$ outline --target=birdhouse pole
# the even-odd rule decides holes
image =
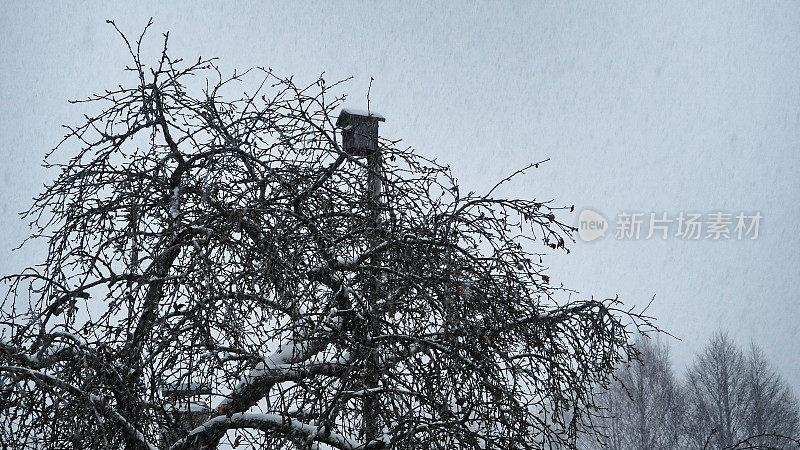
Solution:
[[[367,231],[369,246],[374,247],[381,240],[380,223],[382,180],[382,156],[378,143],[378,130],[379,122],[385,121],[384,117],[370,111],[343,109],[340,113],[336,124],[342,131],[342,149],[351,156],[366,158],[367,174],[367,192],[368,212]],[[380,401],[377,393],[370,392],[379,386],[381,369],[380,352],[375,348],[370,348],[365,356],[367,365],[364,376],[364,388],[366,393],[363,399],[363,409],[362,414],[364,422],[362,432],[366,444],[380,437],[379,416]],[[365,343],[374,336],[380,334],[380,319],[374,310],[376,304],[381,293],[380,278],[381,255],[377,253],[370,256],[370,265],[375,268],[370,281],[368,297],[368,308],[366,332],[362,337]]]

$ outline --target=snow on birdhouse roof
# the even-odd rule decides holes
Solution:
[[[343,108],[340,112],[339,116],[337,120],[337,126],[342,126],[347,124],[343,123],[351,116],[356,116],[374,119],[378,121],[385,121],[385,117],[378,113],[370,110],[366,110],[350,108]]]

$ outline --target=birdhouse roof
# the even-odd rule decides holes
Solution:
[[[380,114],[373,111],[349,108],[345,108],[341,110],[336,123],[336,127],[343,127],[349,125],[351,122],[351,118],[356,117],[360,119],[370,119],[376,121],[385,121],[385,118]]]

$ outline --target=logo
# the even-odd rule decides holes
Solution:
[[[706,213],[688,211],[681,211],[676,214],[663,211],[650,213],[622,211],[617,214],[612,234],[616,240],[665,240],[671,238],[685,240],[747,240],[754,240],[758,238],[763,216],[760,211],[750,212],[741,211],[737,213],[718,210]],[[583,209],[579,214],[577,228],[579,239],[585,242],[590,242],[604,237],[609,232],[610,224],[604,216],[595,210]]]
[[[599,238],[604,237],[608,228],[608,222],[602,215],[595,211],[589,209],[585,209],[580,212],[578,220],[578,235],[582,241],[589,242]]]

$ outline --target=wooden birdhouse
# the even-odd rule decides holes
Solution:
[[[336,126],[341,129],[342,139],[342,144],[344,151],[350,155],[358,157],[365,157],[370,155],[378,150],[378,128],[379,122],[385,121],[384,117],[374,112],[351,109],[342,109],[336,122]]]

